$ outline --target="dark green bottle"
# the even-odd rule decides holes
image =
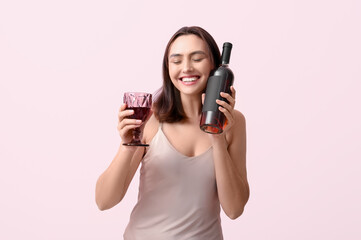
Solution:
[[[230,58],[232,48],[232,44],[226,41],[223,45],[223,49],[221,59],[221,64],[218,68],[211,72],[210,76],[209,76],[206,88],[206,93],[204,103],[202,110],[202,114],[200,124],[200,128],[204,131],[208,133],[215,134],[219,134],[223,132],[223,130],[227,123],[226,119],[223,113],[218,110],[219,105],[216,103],[216,99],[224,100],[228,102],[226,99],[220,96],[220,92],[225,92],[231,94],[230,88],[233,84],[234,74],[228,66]]]

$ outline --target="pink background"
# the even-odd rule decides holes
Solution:
[[[230,65],[235,74],[235,87],[237,91],[237,107],[247,118],[248,146],[247,159],[251,196],[243,215],[235,221],[230,220],[222,213],[225,240],[244,239],[250,240],[361,239],[359,224],[361,213],[360,168],[361,114],[360,110],[361,70],[361,2],[356,0],[314,0],[196,1],[192,0],[178,1],[91,1],[79,0],[45,1],[5,0],[0,2],[0,192],[0,239],[35,239],[40,240],[59,239],[121,239],[137,196],[138,174],[135,178],[123,202],[110,210],[102,212],[97,209],[94,198],[95,182],[111,161],[120,142],[116,129],[118,109],[121,103],[123,92],[133,90],[154,92],[161,84],[161,64],[164,48],[171,35],[183,25],[201,25],[213,35],[220,47],[225,40],[234,44]]]

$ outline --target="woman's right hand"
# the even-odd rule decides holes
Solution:
[[[134,114],[134,110],[126,109],[127,105],[123,104],[120,108],[118,114],[118,123],[117,128],[120,136],[122,140],[122,142],[130,142],[133,138],[133,129],[134,129],[141,126],[142,125],[142,121],[140,120],[127,118],[130,116]]]

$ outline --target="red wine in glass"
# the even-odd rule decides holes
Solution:
[[[126,92],[128,93],[124,93],[124,95],[123,102],[127,105],[127,109],[131,109],[135,113],[127,118],[143,120],[141,121],[144,122],[147,118],[150,112],[150,110],[152,103],[152,95],[148,93],[136,92]],[[140,127],[138,127],[133,130],[133,138],[131,142],[127,143],[123,143],[123,145],[130,146],[145,146],[146,148],[150,144],[142,143],[141,140],[142,133]]]
[[[128,118],[135,119],[143,120],[142,121],[143,123],[146,119],[150,111],[150,108],[148,107],[127,107],[127,109],[135,111],[133,112],[135,113]]]

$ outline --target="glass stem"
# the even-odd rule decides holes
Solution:
[[[137,129],[136,127],[133,131],[133,142],[140,142],[140,136],[141,132],[139,126]]]

